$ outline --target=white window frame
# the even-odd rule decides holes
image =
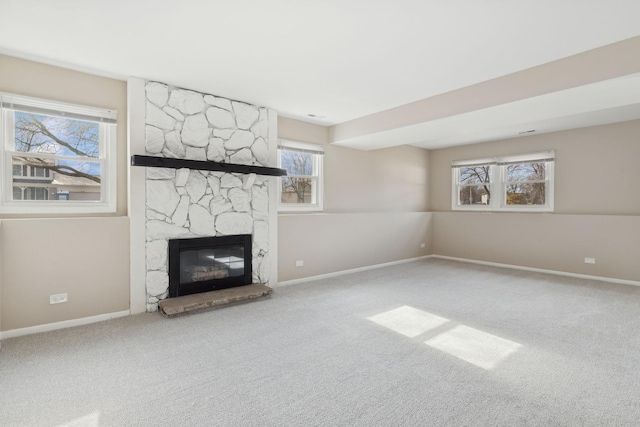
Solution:
[[[69,214],[110,213],[116,212],[116,183],[117,111],[84,106],[4,93],[0,93],[0,213],[15,214]],[[100,200],[75,201],[55,200],[40,201],[28,200],[13,200],[13,174],[12,155],[25,155],[25,152],[16,152],[14,145],[14,111],[33,111],[39,113],[98,122],[100,128],[99,153],[98,158],[85,158],[89,161],[100,164],[101,177],[100,188]],[[77,157],[37,153],[35,157],[65,160],[83,160]]]
[[[452,161],[451,210],[464,211],[494,211],[517,212],[554,212],[554,175],[555,153],[552,149],[548,151],[497,157]],[[522,163],[542,162],[545,161],[545,181],[525,181],[529,182],[543,182],[546,184],[545,205],[508,205],[506,199],[506,191],[508,183],[505,178],[508,165]],[[491,195],[488,205],[466,205],[460,204],[459,196],[460,190],[460,167],[481,166],[490,166],[490,181]]]
[[[324,197],[323,168],[323,162],[324,150],[321,145],[283,139],[279,139],[278,142],[277,164],[280,169],[281,165],[281,150],[297,151],[313,155],[313,166],[312,175],[305,175],[299,177],[310,177],[314,179],[317,185],[312,199],[315,199],[315,203],[282,203],[282,179],[285,177],[279,177],[278,188],[278,212],[318,212],[323,211]]]

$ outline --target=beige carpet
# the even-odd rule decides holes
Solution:
[[[170,319],[154,314],[137,315],[86,326],[5,340],[0,351],[0,426],[476,426],[638,426],[640,415],[640,288],[439,260],[426,260],[277,289],[268,300]]]

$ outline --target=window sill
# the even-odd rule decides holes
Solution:
[[[102,203],[89,206],[83,205],[77,205],[73,206],[65,205],[52,206],[49,204],[34,203],[34,204],[29,203],[29,205],[19,204],[13,204],[0,207],[0,214],[9,214],[13,215],[18,214],[58,215],[89,214],[115,214],[116,210],[115,206],[111,206],[107,204]]]
[[[547,207],[538,209],[534,208],[521,208],[523,209],[515,208],[504,208],[500,209],[484,208],[464,208],[456,207],[451,209],[451,211],[456,212],[468,212],[491,213],[499,213],[503,212],[508,213],[552,213],[554,212],[553,208],[549,208]]]
[[[278,206],[278,214],[282,213],[286,214],[287,213],[322,213],[324,208],[316,206],[306,206],[308,207],[300,206]]]

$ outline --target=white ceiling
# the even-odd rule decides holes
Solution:
[[[0,52],[20,57],[123,79],[131,75],[273,108],[283,115],[329,126],[491,79],[639,35],[640,0],[325,0],[314,2],[299,0],[156,0],[150,1],[118,0],[0,0]],[[327,117],[320,120],[307,117],[309,113]]]
[[[365,150],[370,150],[408,144],[428,149],[435,149],[459,145],[552,132],[637,119],[640,119],[640,73],[512,102],[457,115],[339,141],[334,144]]]

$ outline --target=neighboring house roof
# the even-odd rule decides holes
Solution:
[[[75,177],[61,174],[53,172],[53,178],[52,185],[65,186],[72,186],[95,187],[99,187],[101,184],[82,177]]]

